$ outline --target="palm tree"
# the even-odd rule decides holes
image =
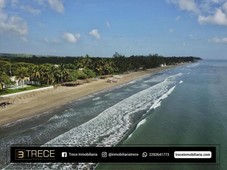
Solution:
[[[65,65],[61,63],[59,67],[61,76],[61,83],[63,83],[64,79],[64,78],[68,76],[68,72],[66,68],[65,69]]]
[[[91,65],[92,61],[89,55],[87,53],[85,57],[81,57],[76,59],[76,67],[77,69],[82,68],[91,68]]]
[[[32,67],[30,73],[31,71],[31,81],[34,81],[36,85],[40,84],[39,79],[40,81],[41,76],[40,69],[40,67],[36,65],[37,66],[34,66]]]
[[[49,77],[50,70],[49,72],[50,68],[51,65],[50,64],[43,64],[39,66],[40,77],[40,81],[39,79],[41,85],[45,84],[48,85],[49,85],[49,81],[50,77],[49,79],[50,75]]]
[[[16,75],[17,73],[16,77],[20,80],[18,81],[22,81],[22,89],[24,86],[24,80],[27,75],[28,77],[28,68],[24,67],[19,67],[17,70],[17,71]]]

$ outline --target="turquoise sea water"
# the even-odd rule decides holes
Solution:
[[[170,170],[181,169],[187,170],[190,169],[215,170],[227,168],[227,111],[227,61],[210,61],[212,60],[189,64],[162,72],[153,76],[149,76],[116,88],[112,90],[91,95],[79,101],[76,101],[64,107],[56,109],[42,116],[20,122],[16,124],[6,126],[0,129],[0,153],[7,153],[0,156],[0,168],[6,167],[6,169],[44,169],[42,168],[51,169],[67,168],[71,169],[76,166],[66,165],[11,165],[6,165],[8,148],[12,144],[37,144],[41,145],[52,144],[71,144],[71,146],[86,146],[90,145],[103,146],[113,146],[120,142],[125,145],[153,145],[162,144],[166,145],[175,144],[195,145],[206,144],[214,144],[220,146],[220,165],[165,165],[145,164],[139,165],[119,164],[115,165],[105,164],[99,165],[97,169],[166,169]]]
[[[194,67],[184,67],[179,69],[183,74],[181,83],[177,86],[172,94],[166,99],[162,103],[161,107],[151,111],[144,124],[139,127],[131,136],[128,140],[124,141],[123,144],[142,144],[149,145],[166,144],[164,145],[173,144],[192,144],[196,145],[201,144],[220,144],[220,165],[140,165],[118,165],[100,166],[99,170],[103,168],[118,169],[148,169],[161,170],[165,169],[170,170],[217,170],[221,169],[223,170],[227,169],[227,76],[227,61],[203,61]]]

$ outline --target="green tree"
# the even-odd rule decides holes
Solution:
[[[86,57],[80,57],[75,60],[75,64],[77,69],[84,68],[91,68],[91,66],[92,60],[89,55],[84,56]]]
[[[5,72],[1,72],[0,70],[0,89],[1,91],[5,89],[6,88],[8,88],[6,87],[12,84],[12,82],[9,77]]]
[[[88,78],[92,78],[96,77],[96,76],[95,72],[90,69],[86,68],[84,70],[83,68],[83,73],[87,75],[86,77]]]
[[[40,83],[41,74],[40,71],[40,67],[36,65],[32,67],[30,71],[30,80],[35,82],[36,85],[39,85]]]
[[[28,72],[28,68],[24,67],[19,67],[17,70],[16,75],[17,79],[20,79],[18,80],[22,82],[22,89],[24,87],[24,83],[25,77],[27,77],[29,75]]]

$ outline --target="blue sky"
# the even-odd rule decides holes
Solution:
[[[191,55],[204,58],[227,59],[227,0],[110,0],[10,0],[0,0],[0,52],[40,54],[45,55],[76,56],[83,56],[87,54],[92,56],[111,57],[116,51],[127,56],[135,54],[142,54],[144,55],[157,53],[166,56],[186,56]]]

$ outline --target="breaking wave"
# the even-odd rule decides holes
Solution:
[[[142,125],[146,123],[146,119],[141,120],[137,125],[136,128],[137,129]]]
[[[44,145],[63,144],[69,144],[72,146],[84,146],[94,144],[105,146],[112,146],[119,142],[126,133],[133,123],[131,118],[133,114],[139,111],[145,110],[150,109],[148,110],[154,109],[160,106],[162,100],[168,97],[169,93],[170,95],[175,88],[173,79],[177,77],[182,75],[181,73],[176,75],[169,77],[162,82],[142,91],[131,96],[125,99],[109,108],[105,110],[96,117],[87,122],[64,133],[53,139]],[[167,88],[172,85],[169,89]]]
[[[154,104],[145,112],[147,113],[153,109],[155,109],[160,106],[161,106],[161,104],[162,100],[163,100],[169,96],[174,90],[176,86],[174,86],[171,88],[164,94],[158,99],[154,102]],[[137,125],[135,130],[137,130],[142,124],[146,123],[146,118],[142,120],[137,124]],[[131,137],[135,131],[133,131],[128,137],[127,140],[130,138],[131,138]]]
[[[133,118],[134,114],[140,112],[147,112],[160,106],[163,99],[167,98],[171,94],[175,88],[177,83],[176,78],[182,75],[181,73],[171,76],[170,76],[163,81],[157,84],[135,94],[123,100],[103,111],[99,115],[83,124],[76,127],[56,137],[43,145],[41,146],[57,146],[61,145],[74,146],[87,146],[91,145],[100,146],[113,146],[117,144],[127,133],[130,128],[134,125]],[[33,166],[37,169],[44,168],[49,169],[54,165],[47,165],[37,164]],[[16,169],[20,169],[20,165],[11,164],[5,168],[8,169],[13,169],[16,167]],[[144,119],[138,123],[137,128],[139,128],[142,124],[146,122],[146,119]],[[65,165],[57,165],[57,169],[63,166]],[[28,163],[28,167],[32,165]],[[27,169],[27,165],[22,165],[23,167],[26,166]],[[53,117],[56,119],[59,117]]]

